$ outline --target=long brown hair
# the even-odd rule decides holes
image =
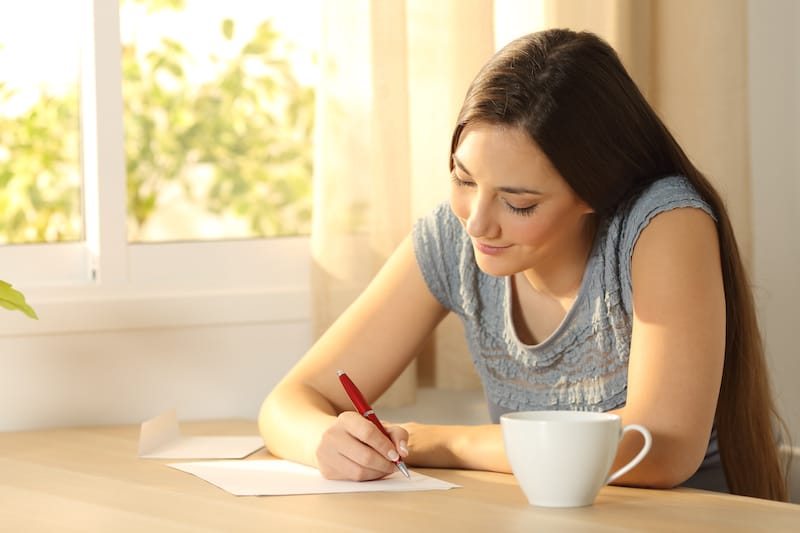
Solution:
[[[782,424],[773,402],[752,293],[725,205],[711,183],[691,162],[629,76],[614,50],[604,41],[592,33],[555,29],[520,37],[503,48],[481,69],[469,88],[452,137],[451,157],[457,147],[464,127],[473,122],[508,125],[525,129],[576,193],[602,217],[608,215],[623,201],[661,177],[678,174],[686,177],[715,212],[726,303],[726,337],[724,365],[715,418],[721,458],[729,489],[734,493],[784,501],[788,498],[785,476],[779,462],[774,423]]]

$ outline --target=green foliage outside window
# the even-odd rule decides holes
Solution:
[[[14,117],[0,116],[0,243],[75,241],[81,238],[80,206],[81,202],[79,180],[77,174],[79,153],[78,104],[77,90],[73,90],[64,95],[57,97],[44,94],[35,105],[22,114]],[[0,104],[8,101],[15,95],[6,82],[0,80]]]
[[[269,237],[309,233],[311,216],[312,140],[315,88],[299,84],[287,59],[275,55],[283,38],[266,19],[233,60],[212,59],[219,68],[214,78],[198,84],[189,82],[184,67],[194,59],[180,42],[164,38],[142,61],[134,44],[124,45],[122,52],[126,170],[129,238],[133,241],[156,210],[159,192],[168,184],[179,186],[193,203],[214,214],[229,213],[249,221],[251,236]],[[78,168],[77,94],[45,95],[22,115],[0,118],[0,243],[79,240],[81,236],[79,183],[67,170]],[[182,0],[133,0],[148,5],[149,11],[183,8]],[[220,32],[229,41],[236,31],[233,20],[220,21]],[[13,96],[6,84],[0,81],[0,104]]]

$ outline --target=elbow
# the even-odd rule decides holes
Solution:
[[[658,449],[654,447],[645,459],[627,474],[619,479],[619,484],[646,488],[661,489],[670,489],[681,485],[696,473],[702,462],[705,453],[685,453],[681,450],[676,449],[669,451],[662,449]]]
[[[275,429],[275,417],[274,400],[270,394],[263,401],[259,410],[258,417],[258,429],[268,451],[271,451],[271,443],[274,447],[274,443],[270,442],[270,436],[276,434]]]
[[[647,476],[647,480],[644,486],[655,489],[670,489],[678,487],[684,483],[696,472],[698,467],[693,468],[682,465],[660,465],[652,470]]]

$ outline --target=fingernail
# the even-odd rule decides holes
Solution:
[[[393,462],[399,460],[399,455],[397,451],[393,449],[391,450],[390,450],[388,454],[388,458]]]
[[[399,446],[400,453],[404,456],[407,456],[409,453],[406,441],[400,441]]]

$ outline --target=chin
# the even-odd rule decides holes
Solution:
[[[500,262],[493,261],[477,260],[476,263],[480,270],[486,274],[497,277],[503,277],[513,275],[520,271],[507,265],[499,264]]]

